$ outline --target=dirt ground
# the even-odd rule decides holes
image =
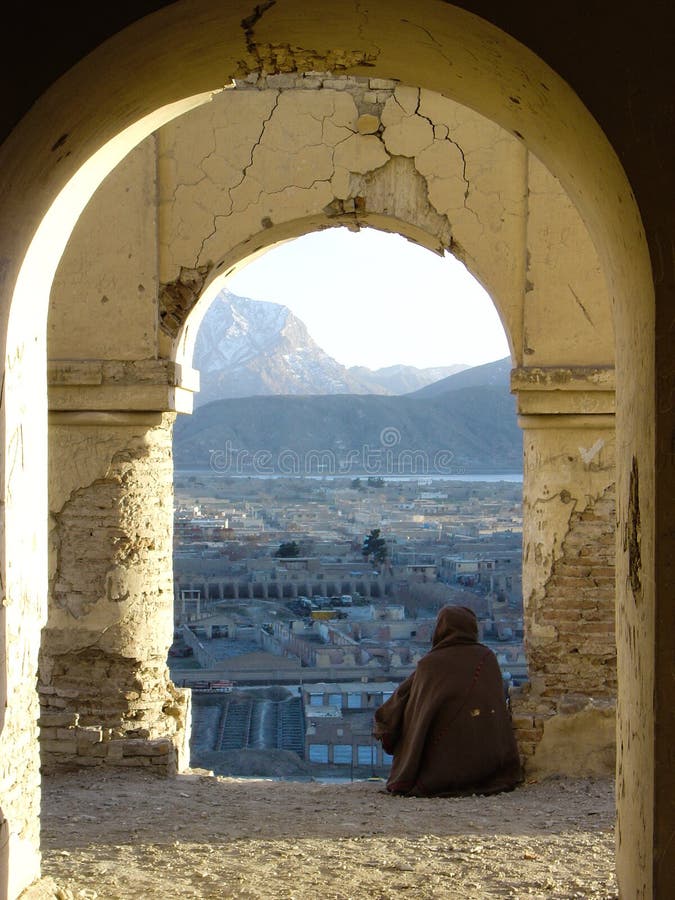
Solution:
[[[487,798],[419,799],[393,797],[383,792],[383,782],[344,784],[299,783],[186,775],[167,780],[137,772],[96,772],[46,778],[43,799],[43,884],[30,898],[133,900],[184,898],[245,898],[273,900],[383,900],[387,898],[561,898],[615,898],[613,784],[607,779],[552,780],[528,784],[514,792]]]

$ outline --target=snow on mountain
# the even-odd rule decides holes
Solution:
[[[286,307],[276,304],[255,302],[224,291],[219,294],[210,307],[202,323],[197,339],[195,353],[195,365],[201,370],[202,375],[244,365],[257,356],[273,349],[291,314]]]
[[[466,367],[461,365],[437,368],[421,369],[410,366],[393,366],[374,371],[363,367],[346,368],[322,350],[311,337],[305,325],[286,306],[266,301],[255,301],[224,290],[215,299],[205,316],[199,331],[195,348],[194,365],[201,373],[201,390],[195,399],[198,406],[219,399],[278,394],[301,395],[334,394],[400,394],[415,390]]]
[[[223,290],[215,299],[204,318],[196,342],[194,365],[201,373],[201,391],[196,399],[199,406],[216,399],[275,394],[298,394],[302,395],[369,392],[350,376],[347,369],[327,354],[313,341],[305,326],[287,307],[275,303],[250,300]]]

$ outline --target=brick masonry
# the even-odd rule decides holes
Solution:
[[[552,626],[550,637],[542,638],[540,628],[536,640],[526,639],[531,678],[530,684],[512,694],[514,724],[521,752],[526,760],[533,755],[542,737],[546,720],[555,715],[570,715],[593,706],[603,711],[615,707],[617,684],[615,629],[615,493],[613,484],[582,512],[572,514],[568,531],[562,545],[562,554],[554,563],[542,596],[535,599],[526,611],[526,636],[533,626]]]

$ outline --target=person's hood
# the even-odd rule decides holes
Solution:
[[[477,643],[478,635],[478,625],[476,617],[473,611],[466,607],[456,606],[445,606],[439,611],[432,640],[432,650],[441,645],[445,647],[455,644]]]

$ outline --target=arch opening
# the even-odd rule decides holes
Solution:
[[[198,333],[208,309],[223,289],[236,293],[242,290],[247,297],[247,287],[239,288],[238,283],[248,284],[249,266],[256,270],[262,260],[268,272],[276,264],[272,261],[279,256],[275,251],[283,248],[291,242],[300,242],[293,255],[304,253],[309,262],[316,247],[322,259],[328,264],[329,256],[316,241],[328,230],[344,232],[352,238],[358,235],[380,235],[371,242],[371,271],[367,269],[362,253],[353,257],[362,268],[357,271],[350,271],[351,261],[331,274],[313,269],[316,278],[317,292],[330,292],[332,305],[340,303],[335,294],[335,285],[341,284],[343,292],[352,296],[356,294],[371,294],[377,290],[385,292],[393,280],[387,269],[395,260],[393,250],[380,238],[388,236],[404,238],[416,248],[428,252],[429,236],[410,224],[392,217],[380,217],[375,225],[370,218],[356,226],[351,218],[345,223],[329,218],[317,223],[314,219],[296,221],[283,229],[286,233],[291,227],[296,235],[279,240],[274,227],[266,230],[255,238],[257,249],[227,266],[218,264],[214,268],[214,274],[206,283],[197,301],[190,311],[175,342],[174,358],[178,364],[187,367],[194,366],[194,352]],[[467,266],[450,252],[442,253],[432,248],[433,254],[443,260],[452,278],[447,288],[448,297],[443,298],[439,286],[435,290],[439,304],[452,305],[454,285],[460,283],[470,298],[461,309],[457,306],[456,313],[460,316],[470,303],[479,304],[483,310],[488,292],[480,281]],[[489,303],[495,310],[499,324],[484,315],[477,326],[487,329],[486,339],[495,350],[478,358],[474,352],[470,363],[476,365],[512,353],[509,336],[499,310],[490,298]],[[338,239],[334,243],[333,257],[342,253],[350,260],[350,244]],[[408,271],[416,264],[423,264],[424,255],[410,256],[404,244],[401,249],[408,257]],[[440,350],[436,339],[429,364],[442,366]],[[424,292],[424,284],[431,284],[431,275],[416,290]],[[377,284],[376,272],[381,273],[382,286]],[[440,267],[434,267],[438,279],[442,276]],[[427,315],[428,300],[421,314]],[[271,285],[267,295],[276,294]],[[458,274],[460,269],[466,274],[463,278]],[[444,316],[442,329],[448,325]],[[350,307],[347,316],[355,315]],[[286,278],[290,278],[290,271],[286,268]],[[236,252],[247,253],[243,247]],[[500,343],[499,332],[505,337]],[[308,237],[314,242],[302,241]],[[271,273],[266,277],[271,283]],[[403,302],[399,297],[394,303]],[[308,277],[301,276],[305,283]],[[297,264],[303,265],[298,257]]]
[[[394,559],[398,547],[393,541],[395,535],[402,535],[402,525],[387,527],[392,556],[391,565],[386,571],[373,572],[374,564],[366,565],[360,551],[360,542],[363,537],[363,530],[377,523],[377,517],[366,526],[366,520],[357,525],[352,517],[353,530],[346,529],[333,532],[336,517],[346,518],[348,513],[336,512],[337,505],[348,499],[350,494],[355,497],[361,496],[360,490],[368,491],[376,485],[381,497],[384,481],[379,475],[390,475],[386,482],[397,482],[396,473],[390,473],[382,467],[372,471],[369,478],[358,468],[342,471],[343,477],[332,478],[330,491],[332,499],[329,512],[318,514],[316,510],[317,501],[303,490],[293,501],[289,499],[289,510],[296,508],[298,520],[287,533],[273,531],[273,536],[262,535],[257,549],[254,544],[248,555],[252,558],[259,547],[268,548],[264,559],[249,559],[244,562],[255,571],[248,576],[253,580],[253,595],[261,597],[264,602],[252,605],[248,600],[248,594],[243,594],[247,599],[241,604],[228,603],[216,604],[205,614],[204,625],[207,636],[212,623],[217,623],[218,630],[214,646],[204,641],[208,648],[213,646],[213,652],[230,652],[242,646],[239,641],[250,636],[244,633],[239,638],[239,628],[235,639],[230,638],[231,647],[224,647],[218,643],[221,639],[224,624],[216,622],[220,614],[225,619],[234,613],[254,619],[262,609],[267,616],[266,622],[260,630],[261,644],[268,651],[279,655],[271,656],[267,662],[262,664],[258,672],[239,670],[239,657],[237,667],[240,674],[239,683],[234,689],[238,703],[245,701],[236,692],[248,689],[240,687],[247,680],[263,682],[272,679],[283,679],[286,684],[291,684],[295,673],[296,681],[292,688],[293,693],[302,689],[306,704],[310,704],[310,714],[320,705],[322,710],[328,706],[333,708],[347,704],[346,686],[339,684],[330,690],[325,684],[318,687],[311,682],[336,679],[343,680],[349,673],[354,680],[363,679],[370,684],[362,691],[350,690],[351,701],[354,705],[344,719],[337,717],[343,714],[336,711],[331,721],[323,724],[333,728],[321,728],[320,723],[312,722],[307,747],[300,750],[305,752],[305,763],[313,767],[314,777],[344,777],[351,772],[352,778],[386,771],[390,761],[373,743],[370,734],[369,712],[364,712],[381,702],[383,693],[393,685],[383,685],[382,679],[395,680],[400,677],[402,670],[407,676],[410,658],[401,645],[409,642],[400,640],[406,627],[413,639],[415,654],[418,655],[428,649],[431,623],[406,622],[400,618],[389,621],[388,617],[400,613],[404,599],[409,600],[428,610],[427,619],[432,618],[439,601],[437,592],[433,592],[433,587],[438,587],[442,596],[447,597],[451,591],[447,588],[444,594],[440,584],[431,584],[432,578],[419,569],[419,578],[411,565],[415,560],[415,552],[410,543],[405,549],[405,553]],[[337,240],[329,241],[330,237],[337,238],[334,232],[328,233],[322,231],[310,242],[299,239],[296,245],[305,249],[297,251],[305,257],[287,261],[285,266],[270,256],[258,260],[245,270],[244,282],[230,284],[241,293],[249,293],[246,287],[246,274],[255,278],[253,270],[263,263],[267,264],[269,284],[276,286],[276,294],[272,287],[267,294],[260,287],[252,293],[260,299],[265,296],[279,297],[280,282],[284,277],[292,279],[294,294],[303,289],[298,283],[301,277],[290,274],[306,260],[318,251],[317,246],[327,242],[331,249],[318,261],[312,258],[313,268],[321,271],[322,296],[312,296],[312,306],[326,308],[326,315],[335,328],[340,317],[348,318],[354,329],[366,327],[361,320],[365,315],[366,304],[375,302],[372,293],[376,290],[392,290],[381,284],[366,284],[364,277],[365,262],[357,263],[354,258],[355,254],[352,248]],[[233,763],[231,758],[218,758],[219,747],[230,746],[228,737],[231,723],[232,739],[242,745],[266,747],[270,750],[267,765],[278,764],[273,753],[278,735],[267,735],[266,743],[261,743],[257,732],[242,734],[236,727],[236,721],[232,717],[230,725],[226,716],[224,729],[214,728],[213,709],[218,706],[230,708],[229,699],[216,696],[219,688],[215,686],[211,699],[202,704],[201,698],[196,708],[193,723],[193,746],[196,752],[192,764],[199,764],[207,759],[213,768],[220,764],[230,768]],[[180,494],[188,513],[192,506],[189,481],[197,482],[194,488],[202,497],[209,493],[207,483],[216,498],[213,503],[208,501],[209,512],[203,512],[205,529],[203,536],[210,532],[211,514],[215,513],[221,500],[228,497],[226,506],[231,509],[230,489],[246,498],[246,503],[259,502],[257,498],[258,491],[252,487],[252,480],[247,477],[241,481],[241,493],[233,485],[234,479],[228,477],[228,471],[224,467],[216,470],[216,476],[222,472],[221,486],[214,486],[211,478],[213,471],[189,475],[177,471],[177,479],[180,483]],[[336,303],[331,317],[329,307],[335,300],[326,284],[333,276],[330,266],[326,264],[329,253],[340,274],[348,270],[350,283],[358,286],[363,298],[358,312]],[[357,627],[349,622],[349,613],[354,610],[361,615],[368,612],[369,607],[376,607],[378,616],[383,615],[383,619],[376,619],[374,613],[367,623],[360,626],[360,631],[372,633],[386,628],[399,631],[397,638],[397,650],[392,653],[383,647],[378,650],[377,641],[371,637],[364,642],[350,634],[350,627]],[[400,255],[405,247],[403,241],[395,240],[393,236],[387,235],[388,239],[374,243],[368,240],[368,233],[361,232],[358,236],[346,234],[352,244],[366,244],[364,254],[379,270],[392,264],[386,253],[387,244],[391,244],[390,253]],[[223,322],[236,322],[236,333],[248,333],[248,322],[258,318],[251,307],[260,306],[259,315],[263,315],[264,304],[239,297],[230,298],[236,310],[232,320],[224,316]],[[422,347],[428,341],[429,323],[424,324],[424,315],[418,302],[415,309],[415,318],[419,319],[417,330],[412,322],[408,322],[407,338],[412,344],[419,343]],[[335,460],[336,450],[332,437],[328,437],[328,425],[324,423],[323,434],[315,435],[311,447],[325,447],[327,451],[311,453],[312,459]],[[282,558],[277,561],[271,573],[264,568],[277,546],[283,547],[285,542],[291,543],[292,538],[297,543],[300,558],[291,558],[287,566]],[[312,610],[322,617],[330,614],[335,621],[323,621],[317,618],[315,625],[329,630],[330,639],[317,644],[312,641],[316,634],[306,627]],[[296,481],[308,481],[301,477],[309,474],[306,456],[297,453],[297,447],[293,437],[287,433],[285,446],[294,450],[299,463]],[[207,343],[201,345],[196,364],[209,361],[209,350],[216,352],[214,333],[221,342],[225,332],[219,330],[214,332],[209,331],[210,337]],[[265,486],[260,490],[265,499],[260,501],[272,507],[284,505],[284,499],[274,500],[275,490],[268,485],[276,483],[274,478],[259,482]],[[422,256],[427,257],[431,263],[437,261],[427,253],[414,253],[412,249],[406,259],[406,266],[418,265],[419,276],[418,289],[425,290],[421,286],[424,282],[423,274],[419,270],[423,265]],[[417,590],[414,597],[402,597],[401,592],[401,579],[407,572],[408,578],[415,576]],[[302,660],[303,670],[294,672],[291,660],[283,667],[276,666],[274,661],[285,657],[289,654]],[[381,323],[376,332],[378,341],[387,342],[392,336],[392,326],[386,327]],[[216,400],[215,404],[210,404],[209,409],[216,409],[215,418],[219,420],[228,420],[227,408]],[[209,568],[213,574],[220,565],[220,561],[214,558],[208,561],[195,560],[194,565]],[[410,458],[411,465],[406,468],[401,477],[414,476],[407,482],[417,489],[416,470],[411,466],[416,461]],[[268,702],[264,691],[257,698],[253,692],[254,710]],[[268,417],[278,423],[280,416],[259,411],[254,414],[254,418]],[[182,458],[189,461],[188,465],[197,465],[197,456],[193,451]],[[280,479],[280,498],[286,498],[288,488],[284,480]],[[314,565],[315,584],[306,581],[308,569]],[[434,275],[441,277],[441,265],[450,268],[450,259],[434,268]],[[241,364],[243,355],[238,341],[235,345],[237,362]],[[333,556],[327,569],[322,564],[322,558],[327,552]],[[391,435],[396,442],[395,422],[388,419]],[[424,475],[431,475],[428,468],[417,470],[417,476],[424,480]],[[275,386],[278,393],[289,393],[278,380]],[[302,279],[311,282],[313,277],[311,271],[303,273]],[[408,296],[402,302],[399,297],[391,297],[391,304],[408,302]],[[319,393],[319,391],[308,389],[304,382],[305,390],[299,389],[298,393]],[[295,620],[292,626],[286,621],[290,609]],[[181,673],[177,666],[173,679],[180,683]],[[507,404],[511,405],[505,378],[504,385]],[[457,318],[461,318],[461,309],[464,304],[457,304]],[[518,449],[514,456],[518,467],[520,460],[520,453]],[[347,399],[354,403],[367,398],[353,397]],[[180,452],[175,448],[174,458],[180,463]],[[500,354],[505,351],[506,345],[502,336]],[[320,400],[316,397],[299,399],[304,402]],[[298,312],[297,305],[284,298],[287,303]],[[310,323],[310,331],[314,333],[315,318]],[[246,401],[249,405],[256,399],[273,399],[255,397]],[[425,364],[421,357],[414,360],[421,366]],[[350,415],[358,417],[358,410],[351,409]],[[276,523],[267,519],[267,523],[273,530]],[[189,428],[190,423],[186,418],[181,424]],[[225,309],[228,305],[221,299],[218,303]],[[305,428],[299,425],[297,430],[305,435]],[[400,279],[401,271],[397,268],[395,279]],[[331,474],[338,469],[329,463]],[[464,322],[467,336],[470,329],[468,323]],[[394,497],[388,497],[386,503],[394,503]],[[217,547],[215,543],[210,549],[217,554]],[[227,677],[237,678],[232,672],[227,672]],[[358,709],[363,719],[357,723]],[[196,675],[187,672],[188,681]],[[371,498],[376,505],[381,505],[371,494]],[[241,528],[243,523],[239,522],[233,529]],[[205,583],[204,596],[210,590]],[[361,434],[359,441],[364,444],[365,438]],[[446,361],[455,357],[445,354]],[[331,414],[324,409],[324,415],[328,418]],[[285,250],[292,251],[292,247],[286,245]],[[234,559],[240,562],[238,551]],[[209,393],[210,400],[214,400],[214,394]],[[398,451],[395,445],[389,452]],[[197,432],[204,434],[197,424]],[[256,338],[255,333],[252,338],[255,346]],[[260,661],[257,654],[255,664]],[[317,530],[316,540],[312,537]],[[206,320],[201,327],[206,328]],[[361,362],[369,362],[364,357]],[[439,322],[435,327],[442,328]],[[421,594],[425,595],[419,603]],[[298,677],[302,683],[297,685]],[[284,252],[280,249],[277,256]],[[320,293],[316,289],[311,293]],[[289,346],[284,350],[293,350]],[[315,483],[321,485],[321,479]],[[335,260],[340,255],[339,263]],[[230,628],[228,623],[227,628],[229,634]],[[367,692],[368,700],[364,699]]]
[[[610,771],[613,764],[613,702],[615,690],[613,624],[614,593],[613,554],[600,547],[594,558],[589,552],[594,546],[594,536],[585,535],[586,545],[580,550],[578,543],[590,520],[596,521],[596,538],[601,532],[613,542],[613,469],[611,416],[606,416],[599,436],[592,431],[597,424],[592,415],[576,425],[576,430],[565,434],[565,414],[561,425],[557,406],[546,409],[544,392],[537,399],[538,416],[530,416],[527,425],[529,446],[525,457],[530,459],[529,512],[530,565],[526,575],[530,604],[528,625],[535,634],[532,650],[535,666],[535,691],[515,700],[520,741],[533,769],[542,772]],[[561,712],[569,728],[576,728],[577,755],[567,750],[563,758],[554,738],[548,737],[558,728],[547,720]],[[596,443],[590,475],[585,471],[573,442]],[[568,663],[567,654],[579,654],[580,634],[596,629],[595,643],[583,642],[578,665]],[[581,599],[575,604],[568,599],[576,593],[580,599],[587,582],[595,584],[596,592],[587,609]],[[218,457],[217,471],[224,475],[240,472],[231,458]],[[546,418],[556,430],[541,438],[541,420]],[[566,443],[567,465],[559,472],[561,441]],[[307,474],[307,468],[299,463],[295,469],[284,470],[287,475]],[[575,571],[580,551],[591,565]],[[537,759],[537,750],[546,728],[548,734]],[[193,448],[186,458],[194,462],[199,457]],[[333,588],[318,589],[318,594],[335,592]],[[334,461],[329,473],[341,472]],[[240,473],[255,474],[250,467]],[[561,592],[561,578],[568,581]],[[584,620],[588,614],[594,621],[590,624]],[[540,558],[534,571],[535,556]]]

